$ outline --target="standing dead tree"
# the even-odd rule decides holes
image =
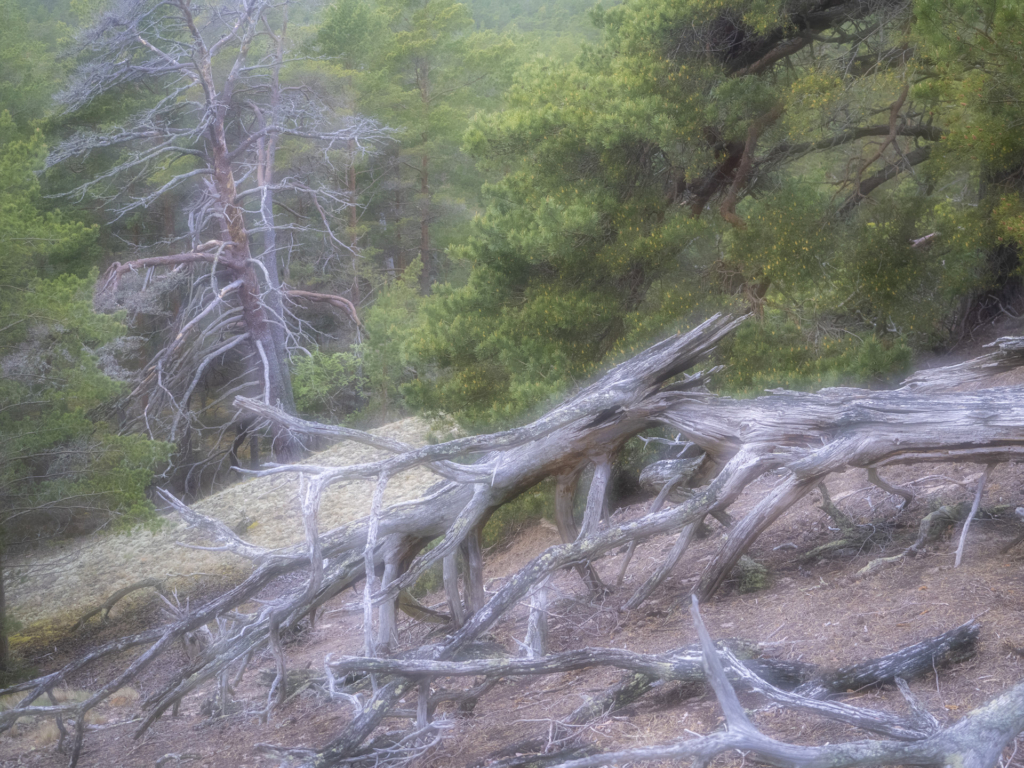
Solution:
[[[0,730],[24,714],[60,716],[82,724],[87,710],[138,675],[175,641],[230,613],[234,624],[143,703],[144,714],[137,735],[202,685],[242,673],[254,653],[269,648],[276,661],[276,679],[263,714],[268,717],[284,697],[288,661],[279,637],[345,588],[363,582],[364,657],[326,663],[331,691],[357,706],[353,717],[326,746],[292,752],[312,765],[325,766],[406,753],[394,746],[429,733],[433,698],[427,680],[436,675],[455,675],[480,636],[560,569],[577,568],[591,590],[607,590],[592,565],[606,553],[672,532],[680,538],[661,567],[627,604],[639,606],[683,555],[695,527],[710,516],[729,524],[728,508],[748,485],[769,470],[778,470],[776,484],[731,530],[694,591],[702,600],[718,589],[736,561],[768,526],[830,474],[852,466],[877,470],[892,464],[955,460],[991,464],[1024,457],[1024,393],[1020,387],[953,392],[956,385],[1024,364],[1024,340],[1001,339],[997,351],[970,363],[920,374],[890,393],[838,387],[813,394],[778,391],[754,400],[736,401],[707,393],[701,385],[717,369],[686,375],[743,321],[718,315],[688,333],[673,336],[621,364],[534,423],[498,434],[467,437],[419,448],[353,430],[303,421],[261,400],[240,398],[235,404],[256,419],[270,420],[282,431],[360,441],[386,452],[383,459],[354,466],[278,465],[255,473],[298,477],[297,514],[305,522],[305,543],[271,551],[248,543],[222,523],[199,514],[167,495],[186,521],[225,550],[254,562],[252,575],[229,592],[180,616],[170,625],[96,650],[84,661],[13,689],[27,692],[22,704],[0,715]],[[698,446],[718,468],[706,486],[690,489],[682,503],[665,507],[675,475],[646,515],[624,524],[601,523],[609,466],[628,438],[663,424]],[[497,509],[546,478],[556,479],[556,520],[564,541],[536,557],[489,596],[483,591],[480,529]],[[408,668],[378,660],[396,641],[395,613],[402,594],[432,564],[441,562],[454,628],[443,642],[406,652],[405,660],[428,665]],[[136,660],[85,703],[32,708],[31,702],[92,660],[134,646],[146,646]],[[377,483],[368,515],[329,532],[318,531],[319,500],[328,484],[359,479]],[[390,479],[414,466],[425,466],[441,478],[422,498],[385,506],[382,498]],[[416,700],[417,727],[397,741],[373,739],[378,726],[409,695]],[[305,583],[246,615],[241,608],[270,584],[295,572],[306,573]],[[665,667],[666,660],[628,658],[619,652],[591,657],[645,674]],[[352,682],[335,678],[358,670],[380,674],[368,702],[352,696]],[[589,465],[595,470],[580,524],[571,515],[578,478]],[[561,660],[539,657],[508,668],[557,672]],[[466,584],[460,591],[456,558],[466,559]],[[85,726],[77,725],[73,762],[80,748]],[[1010,703],[1024,713],[1013,692]]]
[[[68,113],[76,113],[106,96],[142,86],[154,94],[144,109],[108,132],[80,131],[54,148],[47,165],[114,154],[113,163],[69,194],[100,200],[116,220],[173,195],[186,201],[186,231],[171,231],[157,247],[165,253],[113,264],[98,285],[98,304],[118,306],[125,298],[117,292],[128,274],[141,274],[126,287],[130,293],[175,289],[177,308],[164,346],[144,368],[128,402],[138,405],[136,416],[152,436],[179,442],[237,394],[248,394],[289,412],[294,410],[289,364],[289,351],[300,346],[293,314],[281,283],[278,252],[315,235],[334,248],[349,249],[331,231],[332,222],[351,202],[344,193],[275,175],[276,148],[284,136],[317,144],[327,164],[333,157],[371,150],[387,133],[369,120],[338,113],[306,84],[283,82],[282,75],[289,62],[287,1],[245,0],[226,6],[197,6],[189,0],[117,0],[80,34],[72,51],[79,66],[58,101]],[[289,430],[275,429],[272,446],[277,460],[295,460],[300,448]],[[303,201],[317,213],[286,223],[279,220],[284,194]],[[212,371],[222,373],[214,402],[208,402],[203,384]],[[339,296],[336,303],[354,312],[352,305]]]

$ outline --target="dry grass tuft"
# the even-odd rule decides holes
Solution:
[[[47,718],[27,716],[19,718],[8,733],[14,738],[26,737],[36,747],[43,747],[55,743],[61,736],[55,721]],[[93,694],[87,690],[64,687],[54,688],[53,694],[57,704],[72,704],[84,702]],[[8,710],[20,703],[21,698],[20,694],[9,694],[0,698],[0,711]],[[86,724],[102,724],[108,721],[106,716],[91,709],[85,716]],[[125,692],[126,696],[135,696],[130,701],[138,700],[140,694],[129,687],[118,691],[115,695]],[[31,703],[36,706],[48,706],[52,703],[47,696],[43,695]]]
[[[54,696],[58,704],[75,703],[80,703],[86,701],[93,693],[83,689],[77,689],[62,687],[53,689]]]
[[[140,693],[132,687],[123,687],[114,692],[107,701],[110,706],[115,707],[120,707],[128,705],[138,701],[140,697]]]
[[[44,747],[56,743],[60,737],[60,733],[55,721],[49,720],[40,724],[26,734],[35,747]]]
[[[86,700],[93,694],[88,690],[62,687],[53,689],[54,698],[58,704],[75,703],[80,703]],[[20,702],[23,696],[17,692],[0,697],[0,712],[13,708]],[[47,706],[51,704],[48,696],[44,695],[39,697],[32,702],[32,706]]]
[[[22,697],[20,694],[15,693],[13,694],[8,694],[4,696],[0,696],[0,712],[2,712],[12,708],[20,701]]]
[[[34,747],[39,748],[49,746],[57,742],[60,738],[60,732],[55,720],[45,720],[30,730],[27,730],[25,734]],[[85,715],[85,720],[88,725],[101,725],[107,723],[107,718],[103,715],[94,711],[90,711]]]

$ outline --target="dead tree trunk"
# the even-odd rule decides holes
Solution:
[[[330,221],[345,197],[334,190],[309,188],[288,172],[275,179],[276,149],[282,135],[331,147],[342,142],[364,149],[387,133],[372,122],[354,117],[337,120],[309,82],[281,86],[282,71],[292,63],[287,36],[289,2],[273,4],[248,0],[227,10],[185,0],[134,0],[99,14],[77,33],[71,52],[79,64],[59,98],[68,115],[84,126],[98,118],[79,112],[106,94],[123,92],[127,77],[138,86],[167,94],[116,126],[98,125],[78,132],[53,148],[48,165],[74,160],[99,170],[69,194],[97,196],[115,220],[168,200],[169,193],[187,206],[180,217],[188,232],[170,232],[158,247],[171,252],[112,266],[97,294],[101,303],[114,310],[126,299],[116,291],[118,278],[133,270],[148,273],[141,292],[177,292],[181,282],[188,283],[187,300],[168,331],[161,350],[143,371],[137,388],[125,401],[134,421],[154,437],[176,442],[191,429],[220,427],[216,404],[195,408],[191,397],[209,370],[218,369],[229,379],[216,401],[240,393],[259,393],[266,403],[294,412],[288,350],[296,348],[295,323],[290,332],[278,266],[275,204],[281,207],[283,193],[312,200],[321,224],[292,224],[291,228],[313,233],[345,248],[332,233]],[[275,424],[272,428],[272,450],[279,461],[296,461],[303,451],[295,436]],[[253,259],[253,235],[262,240],[262,256]],[[170,274],[149,279],[155,268],[170,267]],[[104,154],[97,167],[92,155]],[[187,169],[177,162],[188,156]],[[306,220],[285,205],[296,219]],[[259,196],[258,206],[246,199]]]

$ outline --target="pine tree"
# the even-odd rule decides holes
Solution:
[[[316,39],[316,50],[337,59],[350,83],[353,105],[392,128],[396,144],[386,158],[387,167],[375,185],[375,199],[362,201],[379,225],[368,238],[385,257],[387,270],[402,273],[416,255],[423,265],[420,277],[420,292],[427,293],[432,282],[444,273],[443,252],[452,235],[438,239],[437,231],[457,227],[458,210],[466,207],[459,199],[480,184],[471,162],[460,150],[461,137],[472,114],[493,97],[495,86],[502,81],[514,49],[510,38],[476,30],[467,6],[450,0],[340,0],[329,8]]]
[[[63,262],[83,260],[79,254],[91,250],[97,230],[61,216],[60,212],[41,213],[38,182],[34,173],[41,165],[46,152],[38,132],[28,140],[10,139],[0,145],[0,240],[6,245],[0,256],[0,392],[0,675],[11,671],[3,587],[3,551],[7,548],[66,533],[69,528],[93,527],[114,522],[125,526],[154,519],[154,509],[145,494],[155,469],[166,460],[169,446],[138,436],[119,435],[110,408],[126,386],[104,373],[102,356],[108,369],[117,368],[114,341],[124,330],[121,318],[94,313],[91,293],[96,275],[84,279],[69,275],[40,279]],[[8,112],[0,112],[0,133],[14,134],[16,127]]]
[[[918,27],[912,3],[801,3],[724,0],[702,4],[672,0],[632,0],[593,15],[605,36],[570,63],[538,58],[519,71],[502,110],[476,117],[465,140],[477,159],[505,176],[486,191],[490,204],[461,253],[473,264],[467,285],[438,290],[408,348],[421,377],[408,390],[414,404],[480,424],[508,422],[632,348],[716,308],[749,309],[762,320],[767,337],[792,321],[811,360],[830,359],[778,375],[806,387],[876,369],[870,348],[860,349],[842,329],[879,344],[894,367],[906,363],[906,344],[939,344],[963,318],[960,300],[1010,278],[988,267],[996,233],[976,204],[986,191],[953,192],[978,171],[977,152],[946,153],[958,115],[951,89],[973,102],[958,81],[982,78],[979,59],[961,55],[958,75]],[[971,51],[982,32],[969,20],[963,44]],[[955,40],[956,24],[940,33]]]

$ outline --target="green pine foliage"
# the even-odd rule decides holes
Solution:
[[[111,407],[127,386],[107,376],[101,368],[101,353],[112,354],[109,346],[124,330],[122,318],[94,313],[91,294],[97,272],[82,278],[67,274],[44,279],[70,262],[82,263],[80,255],[94,247],[96,229],[63,217],[59,211],[41,212],[38,182],[33,172],[40,166],[45,150],[38,132],[26,140],[10,139],[0,149],[0,237],[6,245],[0,259],[0,365],[3,371],[0,386],[0,523],[9,532],[15,527],[23,539],[57,531],[77,518],[93,525],[114,521],[124,525],[154,521],[154,509],[145,494],[154,472],[167,457],[167,446],[140,436],[119,436]],[[0,131],[14,123],[6,113],[0,113]]]
[[[449,278],[458,269],[447,257],[448,246],[463,239],[483,178],[459,146],[470,117],[479,109],[494,104],[510,68],[516,46],[512,36],[477,28],[468,6],[449,0],[338,0],[328,8],[310,48],[330,58],[333,76],[338,77],[350,110],[379,120],[391,129],[393,142],[383,153],[373,157],[353,157],[356,185],[348,191],[357,196],[362,212],[359,223],[348,227],[349,241],[358,244],[375,268],[367,277],[372,282],[393,271],[404,272],[418,254],[422,264],[421,292],[426,293],[432,280]]]
[[[402,275],[380,287],[377,299],[366,313],[364,318],[368,339],[361,347],[362,361],[363,391],[366,401],[363,417],[385,422],[405,413],[404,399],[400,389],[412,378],[405,347],[423,302],[418,289],[422,265],[417,256]]]
[[[0,18],[3,22],[0,26],[0,107],[7,115],[7,119],[24,131],[45,113],[47,102],[55,73],[47,68],[52,67],[53,57],[47,55],[46,46],[25,11],[32,11],[15,0],[0,0]]]
[[[293,386],[297,406],[302,414],[335,421],[351,419],[364,423],[384,423],[407,414],[401,389],[411,378],[405,348],[423,301],[419,291],[420,262],[418,256],[401,275],[390,281],[380,281],[375,294],[377,298],[362,316],[366,339],[346,352],[329,353],[319,349],[293,361]],[[353,403],[361,403],[361,408],[353,413]]]
[[[739,1],[631,0],[591,15],[604,36],[569,62],[540,56],[520,66],[501,110],[476,115],[463,142],[485,170],[502,178],[484,187],[486,209],[473,223],[472,234],[451,252],[471,264],[467,282],[436,287],[404,349],[420,376],[405,389],[413,406],[451,415],[472,429],[493,428],[528,417],[560,394],[661,336],[691,325],[717,310],[752,310],[757,317],[724,355],[734,369],[721,386],[746,393],[777,386],[802,389],[839,384],[880,385],[905,372],[915,350],[956,341],[956,329],[1011,294],[1020,270],[1015,241],[1024,231],[1024,208],[1019,191],[1024,150],[1018,151],[1020,60],[1015,7],[977,7],[927,0],[888,15],[858,5],[856,25],[843,20],[812,46],[762,69],[756,66],[771,40],[787,39],[795,22],[791,3]],[[848,34],[873,27],[884,31],[888,45],[906,46],[907,58],[861,67]],[[739,188],[729,189],[742,148],[757,137],[752,171]],[[885,141],[891,105],[901,103],[899,128],[916,125],[917,137]],[[900,158],[926,147],[911,170],[890,173]],[[860,185],[885,169],[889,177],[862,195]]]
[[[298,357],[293,360],[292,383],[296,406],[301,413],[312,416],[325,416],[336,417],[344,413],[343,400],[348,390],[360,381],[358,356],[350,352],[329,353],[315,348],[308,356]]]
[[[41,132],[37,130],[24,135],[8,111],[0,112],[0,240],[5,244],[0,258],[0,284],[9,290],[23,287],[35,277],[55,275],[88,262],[95,257],[94,244],[98,231],[64,215],[59,211],[47,211],[35,173],[42,165],[46,151]]]
[[[772,311],[760,322],[747,322],[723,345],[722,357],[728,368],[716,383],[716,388],[734,396],[757,397],[769,389],[780,388],[797,391],[811,391],[834,386],[860,386],[879,387],[892,385],[909,371],[913,352],[903,339],[868,336],[862,339],[851,335],[839,338],[823,335],[816,343],[804,329],[780,313]]]
[[[168,459],[168,446],[139,435],[119,436],[109,408],[127,386],[105,375],[99,365],[99,351],[124,331],[120,318],[95,314],[91,304],[95,273],[83,280],[67,274],[51,280],[34,280],[21,290],[5,295],[0,311],[5,326],[0,338],[0,363],[5,371],[0,387],[0,433],[3,437],[0,466],[0,497],[4,502],[3,524],[23,539],[56,534],[69,524],[93,526],[114,523],[115,528],[156,521],[154,508],[145,495],[154,473]]]

